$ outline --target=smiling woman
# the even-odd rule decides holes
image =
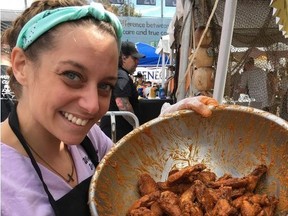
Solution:
[[[99,4],[86,5],[82,0],[58,1],[42,0],[33,3],[13,24],[4,34],[5,39],[12,49],[11,58],[12,67],[8,69],[11,87],[17,98],[17,103],[9,117],[1,126],[1,159],[3,167],[1,175],[2,195],[1,205],[2,215],[18,215],[25,211],[27,215],[53,215],[89,215],[89,210],[87,204],[87,196],[90,179],[99,161],[112,145],[111,140],[106,137],[95,124],[106,112],[109,105],[111,90],[117,80],[117,66],[120,41],[122,33],[122,27],[115,15],[107,11]],[[17,197],[11,204],[10,199],[20,189],[25,188],[24,198]],[[32,209],[29,200],[35,200]],[[21,172],[11,172],[11,170],[21,170]],[[20,173],[21,178],[17,177]]]

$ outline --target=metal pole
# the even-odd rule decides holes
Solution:
[[[189,47],[190,38],[191,30],[191,25],[192,13],[190,12],[192,9],[192,5],[191,1],[186,0],[184,4],[184,18],[183,16],[184,20],[186,15],[187,16],[185,24],[183,27],[183,29],[181,41],[181,48],[180,53],[181,59],[179,67],[178,89],[176,94],[177,100],[178,101],[185,98],[185,73],[188,65]]]
[[[223,99],[226,80],[227,71],[229,59],[230,52],[230,48],[232,39],[234,24],[236,12],[237,0],[226,0],[225,2],[225,6],[223,20],[223,24],[221,34],[220,46],[219,51],[215,81],[214,86],[213,98],[217,100],[219,104],[221,104]]]
[[[161,52],[162,56],[162,81],[161,85],[162,83],[162,88],[164,88],[165,81],[166,77],[165,68],[165,60],[164,45],[164,38],[162,37],[161,36],[162,40],[162,54]]]
[[[128,15],[130,18],[130,0],[128,0]]]
[[[163,18],[163,10],[164,12],[163,7],[163,0],[161,0],[161,18]]]

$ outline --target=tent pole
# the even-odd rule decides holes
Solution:
[[[191,33],[191,21],[192,17],[191,13],[192,7],[192,3],[190,0],[186,0],[184,4],[184,20],[186,20],[186,23],[184,24],[181,41],[181,45],[180,54],[181,58],[179,66],[179,70],[178,87],[176,94],[177,101],[178,101],[185,98],[185,74],[187,67],[188,63],[190,35]]]
[[[161,36],[162,40],[162,86],[164,89],[165,80],[166,76],[165,69],[165,60],[164,45],[164,40]]]
[[[226,0],[225,2],[225,6],[223,20],[223,24],[221,34],[219,53],[218,57],[216,74],[214,86],[213,97],[217,100],[219,104],[221,104],[223,99],[226,80],[227,70],[229,59],[230,49],[232,38],[235,18],[237,2],[237,0]]]

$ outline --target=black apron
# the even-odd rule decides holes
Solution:
[[[34,157],[33,156],[31,151],[19,129],[19,123],[15,105],[11,112],[9,116],[9,124],[15,134],[24,148],[28,155],[34,168],[38,175],[43,185],[45,191],[48,195],[49,201],[54,211],[56,216],[83,216],[90,215],[90,212],[88,202],[88,194],[90,183],[92,176],[83,181],[75,187],[68,193],[59,199],[60,200],[55,201],[43,179],[40,169]],[[89,138],[86,136],[84,140],[83,140],[81,144],[90,159],[96,168],[98,164],[98,160],[97,153],[92,144]]]

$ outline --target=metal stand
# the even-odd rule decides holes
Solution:
[[[137,127],[139,127],[139,121],[137,117],[134,113],[127,111],[109,111],[104,115],[109,116],[110,116],[111,122],[111,138],[114,143],[116,142],[116,120],[115,116],[127,116],[132,117],[135,123],[136,124],[132,127],[135,129]]]

